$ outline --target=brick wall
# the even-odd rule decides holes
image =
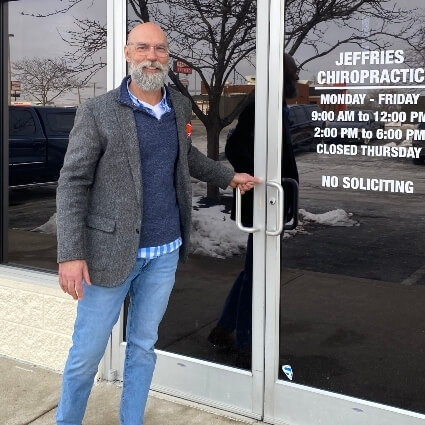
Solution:
[[[63,369],[71,342],[71,338],[77,303],[68,295],[63,293],[57,283],[57,276],[52,274],[15,269],[11,267],[0,267],[0,354],[59,371]]]

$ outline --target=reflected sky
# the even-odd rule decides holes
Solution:
[[[102,23],[106,23],[106,2],[99,0],[86,0],[75,6],[67,13],[59,14],[44,18],[39,18],[31,16],[23,16],[22,13],[35,14],[45,14],[62,8],[68,3],[56,0],[45,0],[38,2],[31,0],[21,0],[9,3],[10,23],[10,33],[14,35],[10,40],[11,50],[11,61],[26,57],[61,57],[69,47],[61,38],[59,34],[64,34],[70,30],[76,30],[74,18],[84,17],[98,20]],[[359,50],[359,46],[342,45],[330,54],[306,64],[300,74],[300,78],[313,80],[319,70],[324,69],[329,69],[330,57],[334,60],[341,51],[352,50]],[[231,75],[229,83],[234,84],[244,84],[243,76],[252,75],[256,72],[253,67],[247,63],[240,63],[237,68],[237,72]],[[346,37],[349,31],[345,32],[332,24],[326,24],[326,39],[331,40],[339,40]],[[425,11],[425,0],[411,0],[407,2],[398,0],[388,4],[407,9],[413,9],[417,7]],[[300,63],[313,55],[313,49],[303,45],[295,53],[295,59]],[[102,92],[101,88],[106,85],[106,69],[95,76],[92,80],[97,82],[97,94]],[[199,90],[200,85],[200,78],[193,75],[189,77],[191,88]],[[84,97],[92,97],[93,86],[89,89],[85,89]],[[357,25],[360,33],[365,31],[365,24],[360,21]],[[366,23],[366,27],[373,28],[376,24],[373,19]],[[394,47],[406,47],[402,42],[394,41]],[[129,6],[129,16],[132,20],[132,10]],[[69,99],[75,99],[74,95]],[[368,47],[366,42],[364,48]]]
[[[74,22],[74,18],[84,18],[98,20],[101,24],[106,23],[106,2],[101,0],[87,1],[77,5],[68,12],[45,17],[37,17],[38,14],[48,14],[63,8],[65,3],[57,0],[45,0],[38,2],[31,0],[21,0],[14,2],[9,2],[9,33],[14,35],[9,37],[10,43],[10,62],[26,58],[62,58],[66,52],[72,50],[66,42],[62,40],[61,35],[65,37],[67,31],[77,30]],[[106,91],[106,68],[92,77],[86,88],[81,89],[81,95],[82,101]],[[62,95],[56,103],[58,105],[74,105],[78,103],[77,90]],[[101,56],[106,60],[106,49]],[[23,14],[32,14],[36,16],[27,16]],[[23,98],[19,100],[27,100]]]
[[[356,44],[343,44],[327,55],[316,59],[306,64],[300,74],[300,79],[306,79],[313,80],[319,70],[326,69],[332,69],[330,66],[342,51],[357,51],[362,49]],[[346,29],[346,31],[331,23],[321,24],[321,28],[325,28],[326,39],[332,44],[344,39],[354,31]],[[396,9],[400,8],[406,10],[412,10],[416,8],[420,9],[425,14],[425,0],[412,0],[406,1],[398,0],[396,1],[388,2],[386,8],[389,9],[393,7]],[[372,30],[378,26],[379,19],[368,18],[357,22],[353,25],[357,28],[357,34],[366,34],[368,29]],[[315,54],[313,48],[302,44],[294,55],[297,62],[301,63]],[[407,43],[393,39],[392,44],[392,48],[408,49]],[[362,44],[363,49],[374,49],[366,40]],[[395,34],[397,28],[402,26],[393,24],[390,28]],[[318,44],[320,51],[326,49],[326,44]],[[422,26],[422,21],[418,24]],[[414,29],[411,34],[415,34]]]

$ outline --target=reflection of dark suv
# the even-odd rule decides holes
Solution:
[[[418,159],[414,159],[414,162],[418,164],[423,164],[425,161],[425,140],[416,140],[413,137],[412,142],[412,146],[415,147],[421,147],[422,149],[420,153],[420,155]],[[425,130],[425,122],[422,122],[418,124],[417,129],[420,130]]]
[[[289,121],[293,147],[295,152],[306,151],[311,151],[316,149],[316,145],[319,140],[314,138],[314,129],[317,127],[323,128],[325,126],[325,122],[321,120],[312,121],[312,112],[316,111],[320,113],[323,112],[317,104],[297,104],[295,105],[288,105],[289,109]]]
[[[17,106],[9,106],[9,186],[55,182],[58,178],[63,162],[69,139],[69,134],[73,125],[76,112],[76,108]]]

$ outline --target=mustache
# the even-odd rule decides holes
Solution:
[[[146,60],[137,64],[133,64],[133,67],[136,68],[143,69],[141,68],[147,67],[156,68],[162,71],[164,71],[168,69],[168,65],[164,65],[159,62],[160,61],[154,61]]]

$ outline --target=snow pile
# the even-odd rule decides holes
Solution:
[[[229,257],[243,253],[245,250],[248,235],[237,228],[234,221],[230,219],[230,214],[223,212],[224,207],[221,204],[206,208],[195,208],[192,212],[191,246],[190,251],[192,253],[221,258]],[[192,204],[196,207],[201,197],[195,197]]]
[[[193,197],[193,202],[191,240],[190,252],[196,254],[220,258],[224,258],[242,254],[246,251],[247,234],[239,230],[223,205],[216,205],[208,207],[201,207],[201,203],[202,196]],[[305,229],[309,224],[316,223],[327,226],[341,226],[346,227],[359,226],[359,223],[351,218],[352,214],[348,213],[341,209],[337,209],[320,214],[313,214],[303,209],[299,209],[300,222],[296,229],[284,232],[283,238],[288,239],[294,237],[298,234],[310,234]],[[56,212],[46,223],[32,230],[32,231],[50,234],[56,234]]]
[[[360,224],[358,222],[350,218],[353,214],[340,209],[333,210],[325,213],[319,214],[315,214],[308,212],[304,209],[300,209],[299,212],[302,221],[304,225],[308,223],[317,223],[329,226],[340,227],[348,227],[357,226]]]
[[[289,239],[296,236],[298,234],[305,234],[307,235],[311,233],[307,231],[306,232],[303,221],[302,223],[300,220],[296,228],[292,230],[285,230],[283,234],[283,239]]]
[[[35,232],[39,232],[49,234],[55,234],[57,233],[56,214],[55,212],[49,219],[47,222],[38,227],[31,230],[31,231]]]
[[[196,180],[192,180],[192,195],[193,197],[202,196],[206,196],[207,192],[207,183]]]
[[[405,146],[409,147],[412,146],[412,141],[411,139],[407,139],[403,141],[398,145],[401,146]]]

